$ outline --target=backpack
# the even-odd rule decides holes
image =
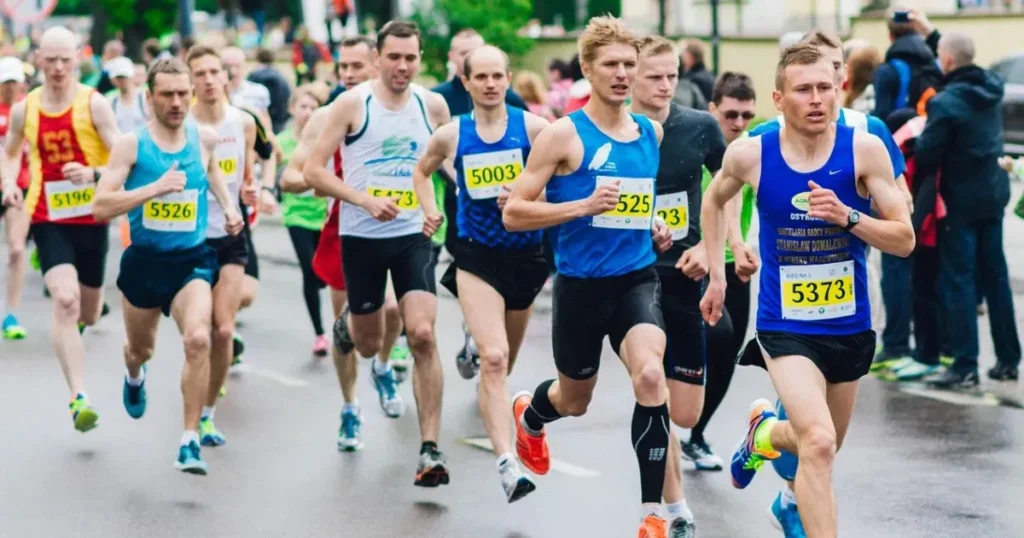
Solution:
[[[910,64],[904,60],[896,58],[887,61],[897,73],[899,81],[899,89],[894,106],[894,110],[909,108],[916,110],[922,108],[924,103],[942,87],[943,74],[935,62]]]

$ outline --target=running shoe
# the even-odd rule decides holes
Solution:
[[[978,387],[980,383],[978,372],[974,371],[968,372],[958,372],[951,369],[946,370],[934,376],[925,379],[926,383],[937,388],[950,389],[969,389]]]
[[[334,344],[339,353],[343,355],[347,354],[353,350],[355,346],[347,324],[347,317],[350,310],[347,303],[341,314],[335,321],[333,328]]]
[[[388,417],[393,418],[398,418],[403,414],[404,408],[404,404],[401,398],[397,393],[397,383],[394,370],[389,364],[383,373],[377,373],[374,366],[371,365],[371,380],[376,391],[377,391],[381,408]]]
[[[348,409],[344,409],[341,415],[341,424],[338,433],[337,445],[339,451],[348,452],[360,450],[363,446],[360,435],[362,419],[358,410]]]
[[[33,248],[29,254],[29,262],[30,266],[33,270],[37,271],[41,270],[41,266],[39,256],[38,248]]]
[[[123,390],[123,403],[126,411],[132,418],[137,419],[141,418],[145,413],[147,405],[147,394],[145,386],[145,374],[148,372],[144,364],[141,370],[144,376],[143,383],[138,386],[134,386],[129,383],[126,373],[124,377]]]
[[[748,431],[746,437],[742,439],[733,456],[731,466],[732,483],[739,490],[747,487],[766,460],[776,459],[782,454],[763,446],[757,439],[759,430],[763,425],[770,428],[777,419],[771,403],[764,399],[758,399],[751,404],[748,414]]]
[[[78,322],[77,327],[78,325],[78,330],[80,334],[84,334],[85,330],[86,330],[87,326],[86,324],[82,322]]]
[[[945,367],[950,367],[954,364],[955,360],[953,356],[942,354],[939,360],[941,365]]]
[[[432,488],[449,484],[450,477],[446,465],[446,459],[440,451],[434,450],[430,450],[421,454],[415,478],[414,485],[421,487]]]
[[[98,414],[93,406],[92,406],[84,395],[80,394],[69,403],[69,409],[73,419],[75,429],[80,432],[85,433],[95,428],[98,424]]]
[[[524,497],[535,490],[536,486],[532,480],[524,474],[520,468],[518,462],[513,458],[511,458],[503,464],[499,466],[499,474],[501,479],[502,487],[510,504]]]
[[[782,493],[779,491],[769,511],[772,524],[779,530],[783,532],[785,538],[807,538],[801,521],[796,504],[791,503],[785,508],[782,507]]]
[[[776,473],[784,480],[794,482],[798,466],[798,460],[797,456],[787,451],[780,451],[781,455],[780,457],[771,461]],[[780,400],[777,400],[775,408],[778,420],[787,420],[788,416]]]
[[[940,365],[925,364],[913,360],[911,363],[893,372],[893,380],[900,382],[918,380],[937,373],[942,369]]]
[[[245,349],[245,343],[241,335],[236,332],[233,336],[232,347],[232,360],[230,366],[230,370],[236,370],[239,366],[243,364],[243,356]]]
[[[523,414],[532,402],[532,393],[524,391],[516,394],[513,400],[513,412],[516,428],[516,444],[517,454],[524,467],[535,474],[544,476],[550,469],[550,456],[545,433],[542,429],[539,435],[532,434],[526,430],[523,424]]]
[[[656,515],[651,514],[646,516],[641,524],[638,533],[638,538],[667,538],[667,522],[662,518]]]
[[[200,444],[204,446],[214,447],[221,446],[226,444],[226,439],[224,435],[215,428],[214,421],[209,417],[205,417],[200,420],[199,426]]]
[[[222,398],[226,397],[227,393],[226,385],[222,385],[218,394],[218,398]]]
[[[109,315],[111,311],[111,309],[108,303],[104,302],[101,309],[101,318]]]
[[[205,476],[209,470],[206,462],[202,460],[200,444],[193,440],[187,445],[180,445],[178,456],[174,466],[178,470],[186,473]]]
[[[703,440],[695,442],[689,441],[680,441],[683,458],[694,463],[696,469],[704,471],[719,471],[723,470],[724,464],[723,460],[713,452],[710,446]]]
[[[1004,364],[1005,363],[997,362],[995,366],[988,370],[987,374],[989,379],[997,381],[1017,381],[1019,377],[1019,371],[1017,367]]]
[[[330,346],[327,339],[325,335],[320,335],[315,338],[312,352],[315,357],[322,358],[327,356],[328,352]]]
[[[880,354],[875,358],[870,367],[870,372],[877,374],[883,373],[887,371],[896,371],[908,365],[914,361],[911,356],[891,356]]]
[[[695,538],[696,534],[696,529],[695,524],[680,517],[672,521],[668,531],[668,538]]]
[[[26,332],[25,328],[21,326],[14,314],[8,314],[0,325],[0,329],[2,329],[2,335],[4,340],[20,340],[26,338]]]
[[[407,337],[403,335],[398,337],[390,353],[388,361],[394,369],[398,383],[402,383],[407,379],[410,363],[411,352],[408,345]]]

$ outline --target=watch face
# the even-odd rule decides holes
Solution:
[[[849,220],[851,223],[855,223],[859,222],[860,218],[860,213],[855,210],[851,212],[849,216]]]

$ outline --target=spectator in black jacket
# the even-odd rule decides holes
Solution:
[[[942,37],[938,47],[940,65],[945,74],[944,89],[928,103],[926,125],[915,146],[917,164],[922,174],[941,169],[940,191],[947,207],[947,216],[940,223],[937,243],[940,261],[940,292],[950,351],[956,361],[949,370],[929,381],[940,387],[968,387],[978,385],[978,331],[975,286],[981,281],[988,307],[997,365],[987,372],[993,380],[1017,380],[1021,351],[1003,243],[1003,217],[1010,195],[1008,174],[997,164],[1003,148],[1002,114],[1003,84],[997,75],[974,64],[975,48],[972,38],[965,34],[950,34]]]
[[[291,95],[290,85],[280,72],[274,66],[274,55],[270,50],[262,48],[257,51],[256,58],[260,66],[250,73],[246,79],[251,82],[262,85],[267,88],[270,98],[268,113],[272,123],[272,129],[275,134],[283,131],[289,117],[288,106]]]
[[[706,69],[704,61],[704,44],[699,40],[686,40],[683,45],[681,55],[681,68],[680,77],[691,82],[699,89],[705,103],[711,102],[714,85],[716,80],[714,74]]]
[[[892,44],[886,52],[884,61],[875,72],[873,84],[875,95],[875,107],[871,114],[888,123],[890,114],[901,108],[915,109],[926,89],[937,85],[942,76],[936,64],[936,51],[940,38],[939,32],[933,27],[925,14],[916,10],[910,10],[908,16],[909,22],[896,22],[890,15],[888,27]],[[901,80],[901,70],[905,70],[903,80]]]

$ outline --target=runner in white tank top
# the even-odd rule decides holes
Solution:
[[[247,115],[236,107],[224,103],[225,113],[223,120],[215,126],[218,137],[218,142],[214,155],[216,161],[231,195],[233,200],[240,200],[241,189],[247,151],[245,131],[245,120]],[[216,209],[211,208],[209,212],[209,221],[222,228],[225,217],[222,209],[218,205]],[[213,230],[207,229],[207,238],[212,239],[226,237],[226,233],[223,229]]]

